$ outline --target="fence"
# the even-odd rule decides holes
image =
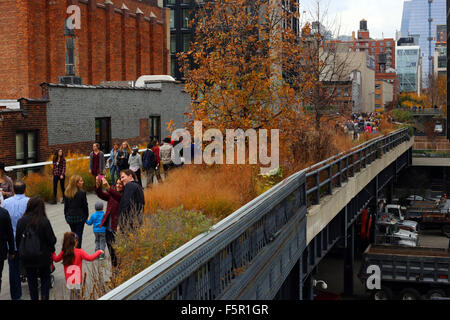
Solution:
[[[101,300],[134,299],[260,299],[270,299],[274,297],[294,265],[299,259],[306,245],[306,213],[308,205],[320,203],[320,199],[371,163],[400,144],[410,139],[407,128],[402,128],[388,135],[373,139],[348,151],[337,155],[292,175],[236,211],[218,223],[208,232],[198,236],[102,297]]]
[[[53,161],[48,161],[46,162],[42,162],[30,164],[20,165],[10,166],[6,166],[5,169],[6,172],[12,172],[20,170],[33,169],[42,168],[48,165],[53,165]],[[66,159],[67,162],[84,159],[89,159],[89,156],[84,157],[71,159]],[[110,157],[110,154],[104,154],[106,160]],[[147,149],[142,149],[138,152],[142,152],[146,150]]]

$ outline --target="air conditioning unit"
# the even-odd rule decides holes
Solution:
[[[77,76],[59,76],[58,79],[58,84],[62,84],[69,85],[67,84],[76,85],[82,85],[82,81],[81,77]]]

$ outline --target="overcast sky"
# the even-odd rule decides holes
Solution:
[[[340,25],[339,35],[351,35],[352,31],[358,32],[359,27],[359,21],[365,18],[368,22],[368,28],[370,32],[370,37],[374,39],[382,38],[384,33],[384,38],[395,38],[395,31],[400,30],[403,6],[403,0],[320,0],[320,11],[322,15],[326,9],[328,11],[325,20],[320,19],[325,27],[330,26],[331,31],[335,33]],[[311,13],[316,15],[317,9],[316,0],[300,0],[301,14],[306,10],[306,19],[311,22]],[[305,21],[304,17],[301,21]]]

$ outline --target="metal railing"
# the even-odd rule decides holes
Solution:
[[[22,165],[6,166],[5,169],[6,172],[13,172],[17,170],[32,169],[42,168],[49,165],[53,165],[53,161],[45,161],[47,162],[43,162],[28,164]],[[82,160],[89,159],[89,155],[84,157],[66,159],[66,162],[69,162],[77,160]],[[111,154],[104,154],[105,160],[109,159],[110,155]],[[141,149],[137,152],[142,152],[146,150],[147,149]]]
[[[272,299],[303,251],[306,246],[306,213],[308,204],[317,204],[324,195],[332,193],[333,188],[339,186],[374,161],[400,144],[410,139],[407,128],[402,128],[388,135],[376,138],[294,174],[284,180],[219,222],[208,232],[198,236],[150,266],[101,298],[101,300],[136,299]]]

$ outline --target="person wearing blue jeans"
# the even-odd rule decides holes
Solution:
[[[93,225],[93,229],[95,237],[95,251],[100,250],[105,251],[106,245],[106,226],[100,227],[104,214],[103,208],[104,208],[103,202],[100,201],[95,204],[95,208],[96,212],[92,214],[90,218],[85,223],[89,225]],[[104,253],[100,255],[100,260],[103,260],[105,258]]]
[[[13,185],[15,195],[7,199],[2,203],[2,207],[7,210],[10,216],[14,235],[14,239],[16,236],[17,224],[24,214],[26,210],[29,198],[25,196],[26,185],[23,181],[17,180]],[[15,253],[12,259],[8,257],[9,272],[10,292],[12,300],[18,300],[21,298],[22,294],[19,264],[18,249],[15,243],[15,247],[14,249]]]
[[[119,146],[116,142],[113,146],[113,148],[110,153],[110,159],[108,160],[110,165],[110,169],[111,185],[114,186],[116,182],[120,177],[120,172],[119,167],[117,163],[117,159],[119,151]]]

